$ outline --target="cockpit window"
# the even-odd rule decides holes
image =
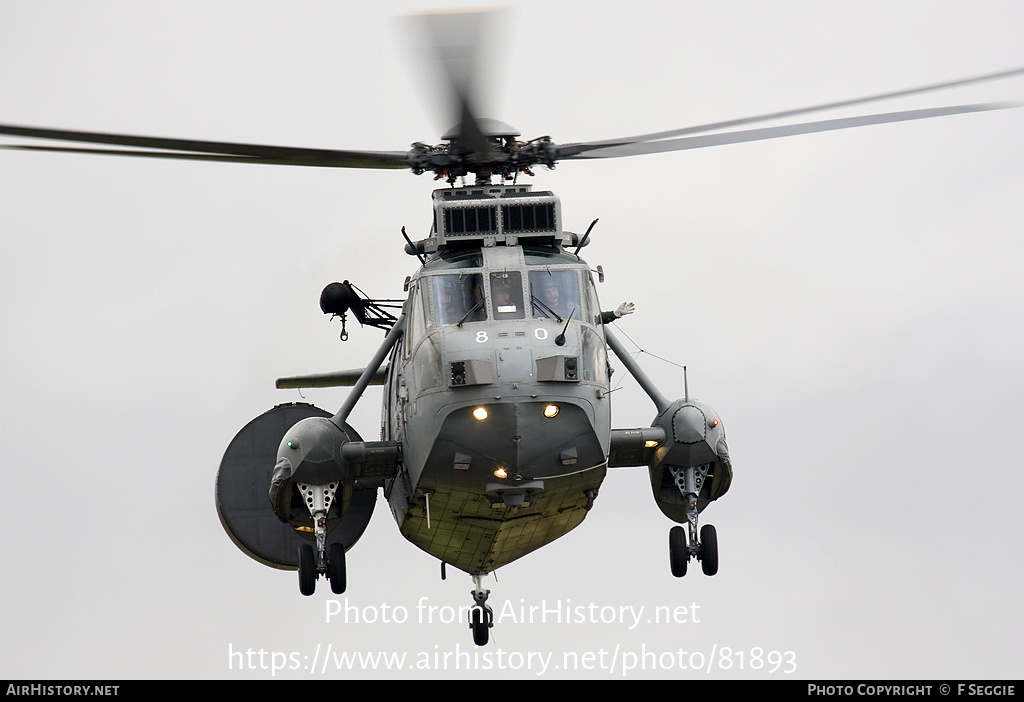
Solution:
[[[486,320],[486,314],[483,299],[483,282],[482,275],[478,273],[472,274],[459,274],[430,276],[433,298],[433,319],[438,325],[454,324]]]
[[[495,319],[521,319],[525,317],[521,275],[521,271],[504,271],[490,273],[490,284],[491,300]]]
[[[595,324],[601,324],[601,316],[602,314],[598,299],[596,288],[591,275],[587,274],[584,278],[584,285],[586,292],[588,306],[589,310],[590,320]]]
[[[533,316],[569,319],[579,319],[583,318],[580,300],[578,275],[575,270],[558,270],[545,269],[529,271],[529,279]]]
[[[407,327],[404,340],[404,352],[406,359],[411,355],[415,341],[427,331],[428,326],[426,322],[426,316],[424,306],[424,297],[419,286],[413,286],[411,293],[411,313],[407,321]]]

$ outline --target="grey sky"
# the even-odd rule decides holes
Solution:
[[[565,163],[532,181],[560,195],[566,222],[576,232],[601,217],[584,257],[609,275],[599,292],[606,309],[628,299],[638,310],[618,327],[644,349],[690,367],[690,391],[721,412],[736,469],[732,490],[701,517],[718,528],[722,566],[716,577],[669,574],[666,520],[655,506],[644,469],[613,471],[581,528],[487,580],[497,613],[533,606],[624,614],[625,622],[500,621],[492,634],[490,676],[621,678],[632,654],[654,654],[628,677],[709,677],[677,666],[717,655],[710,678],[771,677],[768,654],[792,651],[798,678],[1020,678],[1024,519],[1017,503],[1024,486],[1016,437],[1022,418],[1024,319],[1024,109],[610,161]],[[397,297],[417,261],[402,252],[401,226],[422,237],[429,227],[431,179],[402,173],[171,162],[2,151],[0,155],[0,304],[5,464],[0,672],[16,678],[270,677],[270,670],[245,670],[229,650],[296,653],[275,677],[390,677],[387,670],[309,672],[303,666],[326,651],[406,654],[402,677],[479,677],[480,664],[442,656],[474,650],[467,625],[436,620],[470,602],[470,577],[453,572],[441,583],[437,562],[402,539],[383,502],[349,558],[349,591],[301,598],[295,575],[266,568],[237,551],[218,524],[212,494],[217,465],[235,431],[273,405],[302,398],[272,386],[275,377],[361,366],[382,337],[357,327],[344,345],[316,304],[325,283],[348,278],[376,297]],[[394,150],[437,139],[447,127],[393,20],[421,3],[0,2],[0,123],[313,147]],[[494,56],[494,114],[530,138],[549,134],[557,142],[613,138],[837,100],[1024,66],[1019,2],[782,2],[672,3],[514,3]],[[877,111],[1024,98],[1024,78],[885,104]],[[648,426],[655,409],[629,378],[613,396],[615,426]],[[325,622],[326,608],[335,600],[380,618],[385,604],[409,615],[405,624]],[[639,361],[671,397],[683,395],[679,369],[642,354]],[[379,428],[379,393],[369,393],[349,421],[369,439]],[[305,392],[307,400],[334,412],[345,390]],[[654,623],[654,608],[679,606],[686,623]],[[644,607],[639,625],[620,607]]]

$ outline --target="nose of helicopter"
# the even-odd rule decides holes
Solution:
[[[579,404],[564,399],[547,401],[540,398],[510,399],[476,403],[455,408],[444,418],[427,462],[429,468],[460,474],[463,480],[472,482],[506,480],[510,483],[558,477],[603,464],[605,454],[597,432],[585,408]]]

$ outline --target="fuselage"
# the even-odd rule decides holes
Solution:
[[[433,255],[410,281],[404,337],[392,352],[384,394],[382,439],[400,442],[403,457],[397,476],[385,483],[385,494],[403,535],[417,546],[449,564],[470,573],[488,573],[565,534],[580,523],[591,506],[606,472],[610,429],[606,348],[597,297],[588,265],[553,241],[445,249]]]

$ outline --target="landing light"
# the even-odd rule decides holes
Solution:
[[[486,419],[488,415],[487,410],[483,407],[478,407],[473,411],[473,415],[476,419],[481,421]]]
[[[544,416],[548,418],[552,418],[558,415],[559,411],[559,406],[551,404],[546,406],[543,411]]]
[[[659,442],[656,440],[646,440],[645,443],[645,447],[648,448],[652,448],[658,446]]]
[[[500,467],[492,473],[499,478],[507,478],[507,473],[503,467]]]

